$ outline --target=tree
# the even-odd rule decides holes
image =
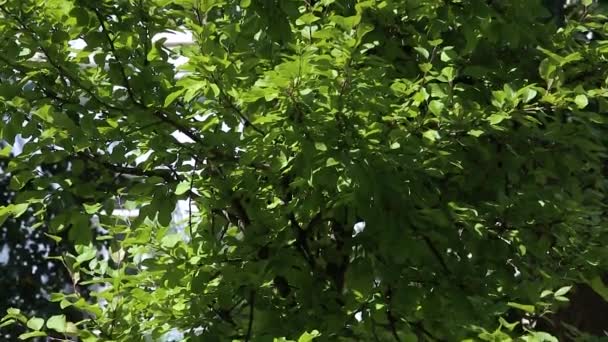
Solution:
[[[0,263],[0,271],[2,275],[0,282],[1,293],[0,298],[0,308],[18,307],[30,315],[48,316],[61,313],[60,308],[53,303],[48,301],[48,293],[64,291],[71,283],[69,275],[61,263],[55,260],[46,259],[45,255],[52,255],[61,254],[69,244],[58,245],[43,235],[43,229],[27,229],[36,223],[29,214],[25,213],[17,219],[11,217],[6,219],[0,228],[1,246],[2,255]],[[8,188],[10,178],[4,173],[0,178],[0,195],[1,203],[10,203],[13,194]],[[24,332],[20,327],[12,326],[10,330],[8,328],[2,331],[2,338],[9,341],[17,340],[17,336]],[[0,160],[0,170],[4,170],[6,166],[5,160]]]
[[[53,295],[53,299],[86,313],[86,319],[72,322],[61,315],[29,319],[12,308],[2,324],[27,324],[31,335],[64,339],[134,341],[177,333],[192,341],[338,340],[343,341],[449,341],[461,339],[551,341],[556,338],[533,327],[563,300],[574,283],[589,282],[601,293],[606,262],[606,136],[607,80],[602,72],[608,55],[606,15],[587,0],[573,7],[564,27],[558,30],[541,0],[485,1],[478,0],[370,1],[180,0],[47,1],[9,0],[0,4],[0,67],[16,81],[2,86],[3,139],[11,143],[16,133],[32,137],[21,154],[8,164],[15,181],[16,201],[1,208],[0,215],[7,216],[30,210],[42,221],[48,208],[61,208],[45,232],[52,235],[67,231],[74,248],[64,260],[80,286],[96,285],[89,297],[76,293]],[[170,50],[154,35],[169,30],[190,30],[195,44]],[[179,198],[188,201],[187,236],[169,233],[171,215]],[[93,249],[90,219],[97,218],[112,246],[107,259]],[[67,170],[34,178],[30,171],[43,163],[67,162]],[[120,220],[111,215],[117,203],[140,211],[135,221]],[[171,60],[186,56],[189,62],[177,68]],[[73,48],[75,40],[87,45],[81,49]],[[35,191],[20,190],[29,181]]]

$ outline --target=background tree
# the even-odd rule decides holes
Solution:
[[[13,184],[18,199],[1,208],[0,215],[14,215],[29,207],[43,221],[50,207],[62,209],[49,223],[48,234],[67,233],[75,248],[65,260],[80,286],[98,285],[88,301],[78,293],[56,294],[54,298],[88,315],[77,323],[62,316],[28,320],[13,309],[4,318],[5,324],[26,324],[31,335],[66,339],[135,341],[176,331],[191,341],[260,340],[287,338],[352,341],[448,341],[465,339],[555,341],[534,326],[578,282],[589,282],[602,293],[606,259],[605,167],[607,84],[604,73],[606,58],[606,16],[588,0],[575,5],[561,30],[550,23],[550,13],[540,0],[366,1],[183,0],[99,1],[8,1],[0,4],[0,67],[17,81],[3,88],[3,139],[12,143],[17,132],[35,137],[7,168],[16,178],[32,181],[34,192]],[[195,44],[171,51],[153,37],[162,31],[186,29],[193,33]],[[177,199],[189,201],[188,238],[170,232],[168,228]],[[111,240],[110,260],[100,259],[92,245],[90,218],[97,217],[105,233],[97,238]],[[110,215],[116,203],[140,208],[139,218],[121,222]],[[66,162],[66,171],[40,177],[28,176],[39,164]],[[181,79],[171,58],[188,57]],[[75,39],[86,46],[80,50],[73,47]]]
[[[43,234],[43,229],[31,230],[27,228],[34,226],[36,222],[29,213],[24,213],[18,218],[8,217],[4,220],[0,229],[0,235],[2,243],[2,260],[0,264],[2,294],[0,296],[0,308],[17,307],[31,315],[48,316],[62,312],[58,306],[48,300],[50,293],[68,290],[71,283],[69,275],[62,264],[54,260],[48,260],[44,256],[61,254],[61,249],[51,240]],[[0,203],[12,203],[13,194],[9,187],[9,174],[3,173],[0,179]],[[2,331],[2,339],[9,341],[17,340],[17,336],[24,332],[23,327],[13,326]],[[4,170],[7,166],[3,159],[0,163],[0,170]]]
[[[47,235],[49,223],[57,214],[63,212],[62,208],[49,208],[46,214],[49,219],[37,220],[32,210],[25,210],[15,216],[0,215],[1,226],[0,231],[1,242],[0,271],[3,275],[0,281],[0,286],[3,290],[0,295],[0,307],[5,308],[16,307],[26,314],[47,317],[65,312],[71,320],[79,320],[84,317],[79,310],[61,308],[51,294],[61,292],[72,293],[76,291],[86,296],[88,292],[86,287],[76,286],[73,275],[62,258],[74,249],[72,244],[68,242],[68,232],[64,231],[55,236]],[[12,147],[4,144],[3,155],[0,159],[0,199],[3,204],[13,203],[17,198],[14,189],[23,179],[17,177],[12,178],[10,173],[5,172],[10,161],[14,156],[10,154]],[[50,177],[66,167],[66,163],[56,163],[50,165],[40,164],[32,173],[37,177]],[[3,330],[2,339],[9,341],[18,340],[18,336],[25,332],[24,327],[13,325]],[[36,189],[31,182],[26,181],[20,190],[25,191],[35,191]],[[17,138],[15,151],[19,151],[26,140]],[[97,241],[94,246],[103,253],[104,241]]]

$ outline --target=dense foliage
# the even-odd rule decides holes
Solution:
[[[50,238],[68,240],[74,247],[58,256],[69,272],[74,287],[49,297],[62,308],[81,310],[86,318],[76,322],[63,315],[29,318],[17,308],[9,309],[1,325],[19,324],[29,329],[22,339],[48,335],[55,339],[134,341],[160,338],[170,332],[191,341],[285,341],[412,341],[501,340],[555,341],[550,334],[534,330],[537,322],[566,298],[572,284],[586,283],[605,296],[601,275],[607,270],[606,158],[608,97],[608,21],[602,9],[585,0],[569,9],[563,28],[541,0],[365,0],[174,0],[2,0],[0,7],[1,139],[13,144],[17,134],[29,139],[20,155],[11,155],[10,147],[2,149],[15,198],[0,208],[0,218],[32,214]],[[194,44],[169,49],[153,36],[171,29],[193,32]],[[170,227],[178,199],[190,207],[183,234]],[[113,214],[116,208],[139,209],[139,217],[130,220]],[[92,242],[107,240],[111,247],[105,255]],[[50,174],[36,171],[57,164],[68,166]],[[189,60],[178,68],[174,60],[181,55]]]
[[[24,213],[19,218],[11,217],[6,218],[0,227],[0,287],[2,291],[0,295],[0,306],[3,310],[3,316],[7,307],[18,307],[28,313],[34,312],[39,315],[48,316],[61,313],[61,309],[54,303],[44,299],[49,293],[63,291],[71,284],[69,274],[60,261],[45,259],[47,255],[57,255],[70,249],[70,242],[57,243],[44,235],[44,228],[31,228],[37,223],[31,216]],[[10,179],[10,174],[4,173],[0,175],[0,203],[9,203],[15,194],[9,189]],[[15,340],[23,331],[22,327],[14,325],[0,330],[0,338],[7,341]],[[0,160],[0,170],[4,170],[6,166],[5,160]],[[52,170],[44,170],[48,172]]]

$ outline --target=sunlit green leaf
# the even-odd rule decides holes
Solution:
[[[44,325],[44,319],[35,317],[33,317],[29,319],[27,323],[27,327],[34,330],[40,330]]]
[[[54,315],[49,318],[46,323],[47,328],[54,330],[60,333],[61,333],[65,332],[67,324],[65,315]]]

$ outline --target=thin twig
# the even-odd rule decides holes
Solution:
[[[451,272],[445,261],[435,246],[430,239],[430,238],[425,235],[421,235],[427,246],[428,246],[432,253],[438,261],[443,269],[445,271],[446,275],[451,275]]]
[[[408,324],[412,326],[416,329],[420,331],[425,335],[431,340],[440,342],[444,342],[445,341],[439,338],[438,338],[432,334],[425,328],[421,322],[411,322],[407,321]]]
[[[74,273],[72,271],[65,261],[65,256],[62,256],[60,259],[62,263],[68,272],[71,280],[74,293],[77,297],[80,297],[81,295],[77,288],[77,281],[76,281]]]
[[[308,264],[313,271],[316,267],[316,263],[309,248],[306,235],[306,231],[300,226],[295,217],[294,213],[289,213],[288,218],[291,226],[294,231],[296,238],[295,242],[298,250],[302,255]]]
[[[92,155],[87,154],[83,152],[79,152],[75,155],[81,159],[85,159],[112,171],[118,173],[144,177],[152,177],[154,176],[162,178],[169,183],[177,182],[181,180],[179,176],[174,178],[173,173],[169,170],[154,169],[150,170],[144,170],[134,167],[129,167],[118,165],[113,164],[102,160],[100,156]]]
[[[375,341],[380,342],[380,341],[377,334],[376,329],[376,323],[374,319],[370,316],[371,323],[372,333],[373,336]]]
[[[211,81],[217,85],[220,91],[220,99],[231,109],[236,113],[238,117],[242,120],[245,127],[251,127],[255,131],[263,136],[267,135],[263,130],[259,128],[251,122],[233,102],[228,94],[226,94],[218,79],[212,73],[210,81]]]
[[[164,123],[164,122],[160,120],[158,121],[152,122],[142,126],[126,132],[124,134],[125,137],[135,133],[140,132],[148,128]]]
[[[189,217],[189,230],[190,238],[192,241],[193,237],[192,216],[192,198],[191,194],[188,198],[188,202],[189,210],[188,209]],[[195,161],[191,175],[190,185],[189,192],[191,193],[193,192],[194,178],[195,173],[197,166],[197,162]]]
[[[393,314],[392,309],[392,288],[389,286],[385,295],[387,304],[387,308],[386,312],[388,323],[389,321],[389,326],[391,333],[396,341],[399,342],[401,341],[399,336],[398,335],[395,323],[396,323],[396,319]]]
[[[249,318],[247,331],[245,339],[245,342],[249,342],[252,336],[252,332],[254,317],[254,313],[255,295],[255,291],[251,290],[250,294],[249,305],[250,308],[249,313]]]

